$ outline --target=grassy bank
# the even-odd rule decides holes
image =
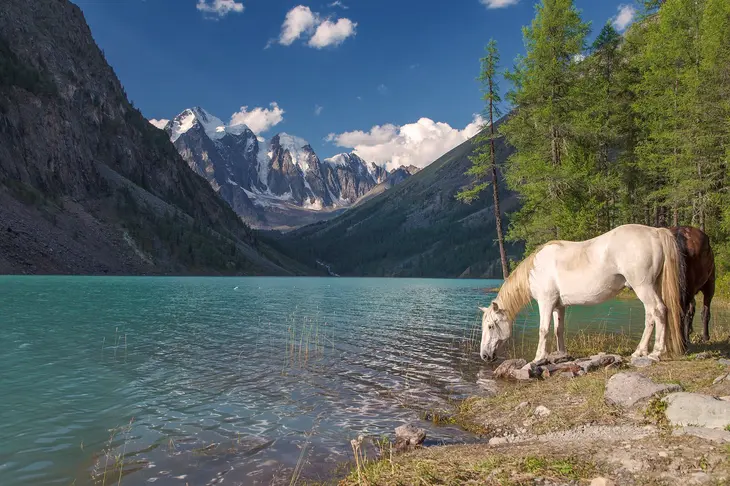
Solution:
[[[448,420],[485,437],[485,444],[431,447],[395,457],[388,453],[378,460],[361,462],[339,485],[399,485],[466,484],[513,485],[553,483],[589,484],[596,476],[612,477],[618,484],[667,485],[700,477],[705,484],[726,484],[730,479],[730,447],[687,436],[675,437],[663,426],[661,409],[654,400],[643,409],[628,412],[607,404],[603,397],[608,378],[626,369],[603,369],[572,380],[560,377],[526,382],[503,382],[501,392],[493,397],[474,397],[457,404],[454,416]],[[686,356],[678,360],[661,362],[639,371],[659,383],[679,383],[685,391],[721,396],[730,395],[730,383],[713,384],[713,380],[727,369],[714,358],[730,355],[730,320],[725,315],[712,318],[710,342],[702,343],[695,338]],[[626,357],[637,344],[621,334],[577,334],[567,344],[572,355],[586,355],[604,351],[618,351]],[[575,431],[625,430],[629,431],[617,439]],[[519,437],[532,439],[514,443],[486,444],[488,437]],[[651,437],[630,437],[630,431],[639,431],[650,425],[659,426]],[[551,410],[547,417],[537,417],[534,411],[540,405]]]

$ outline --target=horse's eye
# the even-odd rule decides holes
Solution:
[[[494,328],[494,325],[492,324],[491,323],[488,327],[490,330]]]

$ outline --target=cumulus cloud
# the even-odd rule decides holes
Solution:
[[[613,19],[613,24],[616,29],[621,32],[625,30],[633,21],[636,14],[636,9],[631,5],[623,4],[618,7],[619,12]]]
[[[487,8],[492,9],[502,8],[517,4],[520,0],[480,0],[480,3],[486,6]]]
[[[349,37],[355,35],[357,24],[346,18],[342,18],[334,22],[326,20],[319,24],[314,34],[309,41],[308,45],[312,47],[320,49],[329,46],[336,46],[340,44]]]
[[[199,0],[197,4],[197,9],[202,12],[222,18],[231,13],[242,13],[244,10],[244,5],[241,3],[234,0]]]
[[[317,117],[318,116],[322,113],[323,109],[323,107],[319,105],[315,105],[314,113]]]
[[[380,164],[386,164],[389,169],[411,164],[423,168],[456,146],[477,134],[485,124],[485,120],[479,115],[474,115],[472,122],[460,130],[442,122],[436,122],[428,118],[422,118],[414,123],[398,126],[391,124],[375,126],[368,131],[354,131],[337,134],[332,133],[325,139],[339,146],[354,150],[363,159]]]
[[[299,5],[290,10],[286,15],[279,39],[279,43],[286,46],[290,45],[296,40],[304,34],[313,32],[315,27],[320,21],[319,16],[311,11],[309,7]]]
[[[346,39],[356,34],[357,23],[345,18],[334,20],[323,18],[317,13],[312,11],[309,7],[300,5],[291,9],[286,15],[278,41],[281,45],[288,46],[303,36],[310,37],[307,44],[311,47],[319,49],[329,46],[335,46],[341,44]]]
[[[279,107],[276,102],[272,102],[268,108],[257,107],[249,111],[247,106],[242,106],[240,111],[231,115],[230,126],[235,126],[245,124],[256,134],[262,133],[267,131],[274,126],[282,122],[285,111]]]
[[[164,128],[170,120],[166,119],[152,119],[148,120],[152,125],[160,129],[164,129]]]

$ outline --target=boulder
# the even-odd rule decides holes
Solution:
[[[609,404],[628,408],[632,407],[641,402],[662,394],[667,393],[674,392],[683,390],[679,384],[658,384],[640,373],[633,372],[617,373],[609,379],[604,394],[605,401]]]
[[[641,368],[650,366],[656,362],[648,357],[644,356],[645,357],[632,357],[631,360],[631,365],[638,368]]]
[[[410,423],[400,426],[395,429],[396,439],[394,447],[397,452],[403,452],[414,449],[421,446],[426,437],[426,431]]]
[[[730,359],[720,358],[722,359],[718,359],[718,363],[721,365],[726,366],[730,366]]]
[[[493,376],[496,378],[506,378],[511,377],[512,371],[521,369],[528,363],[523,359],[508,359],[501,363],[494,371]]]
[[[673,435],[681,436],[682,435],[689,435],[713,442],[723,444],[723,443],[730,444],[730,432],[723,430],[689,426],[690,427],[681,427],[673,430]]]
[[[705,428],[724,430],[726,426],[730,425],[730,403],[708,395],[693,393],[680,392],[671,394],[662,399],[668,404],[665,413],[670,423],[675,426],[697,426]]]

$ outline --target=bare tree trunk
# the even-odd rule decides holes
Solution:
[[[506,280],[509,275],[509,268],[504,243],[498,187],[498,177],[496,160],[495,139],[495,133],[493,116],[494,112],[493,99],[493,83],[491,79],[489,80],[490,98],[489,108],[490,126],[490,151],[492,170],[492,181],[495,219],[502,269],[504,279]]]

